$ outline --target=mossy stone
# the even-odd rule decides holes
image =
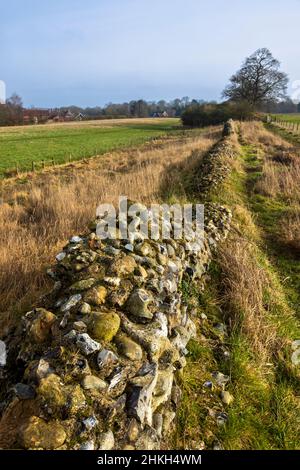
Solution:
[[[111,311],[109,312],[97,313],[93,313],[92,316],[91,322],[89,327],[89,331],[92,337],[97,340],[102,341],[106,341],[108,342],[112,340],[117,333],[120,327],[120,318],[117,313]]]
[[[37,343],[42,343],[47,340],[51,332],[51,328],[57,317],[53,313],[42,308],[38,309],[37,308],[38,314],[37,318],[33,322],[30,329],[30,334],[33,340]]]
[[[75,292],[87,290],[91,288],[95,284],[96,280],[94,278],[90,278],[88,279],[84,279],[76,282],[70,287],[70,291],[73,292]]]
[[[107,388],[107,385],[105,381],[96,376],[90,375],[86,376],[85,376],[82,382],[82,385],[85,390],[96,391],[98,392]]]
[[[121,354],[122,354],[129,359],[133,361],[137,361],[141,360],[143,356],[143,352],[141,346],[124,334],[118,334],[115,339],[115,341]]]
[[[106,300],[107,294],[107,289],[103,286],[96,286],[98,287],[94,287],[89,290],[88,290],[84,296],[84,302],[85,302],[92,305],[97,306],[104,304]]]
[[[122,258],[116,259],[112,264],[108,272],[109,275],[125,276],[126,275],[133,273],[137,265],[136,262],[132,256],[127,255]]]
[[[47,423],[42,419],[36,416],[32,416],[27,423],[21,429],[21,439],[23,444],[26,449],[38,449],[53,450],[58,448],[63,445],[66,439],[66,433],[64,429],[61,424],[57,422],[53,422]]]
[[[69,409],[69,414],[72,415],[76,414],[76,413],[86,405],[86,399],[84,394],[79,384],[70,389],[68,394],[70,398],[68,409]]]
[[[67,395],[65,391],[61,382],[60,377],[55,374],[50,374],[41,380],[38,389],[37,388],[38,395],[43,397],[49,407],[55,408],[60,407],[65,405],[67,400]]]

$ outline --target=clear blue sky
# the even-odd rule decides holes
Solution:
[[[299,38],[300,0],[33,0],[0,0],[0,78],[6,82],[8,95],[15,91],[22,96],[25,105],[50,106],[77,104],[81,106],[91,106],[142,98],[153,100],[188,96],[199,99],[220,99],[220,95],[231,74],[236,71],[245,57],[260,47],[268,47],[282,63],[282,67],[289,75],[291,81],[300,79]]]

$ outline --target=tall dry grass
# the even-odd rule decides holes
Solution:
[[[292,144],[291,144],[279,136],[267,130],[264,126],[262,122],[254,121],[250,122],[240,122],[240,133],[244,141],[250,145],[254,145],[259,148],[266,150],[270,148],[270,147],[278,151],[291,149],[293,148]]]
[[[254,246],[247,240],[234,234],[229,241],[223,247],[220,253],[220,264],[223,274],[223,283],[224,295],[223,300],[227,307],[228,322],[231,332],[244,335],[247,339],[248,343],[258,359],[257,363],[264,367],[279,346],[276,329],[268,320],[265,301],[265,295],[266,289],[271,289],[270,280],[265,269],[258,264]]]
[[[241,133],[244,140],[254,145],[258,148],[262,149],[264,157],[261,170],[262,174],[254,186],[254,191],[262,195],[282,203],[288,208],[281,218],[278,230],[278,239],[286,247],[292,250],[295,254],[299,255],[300,251],[300,151],[288,142],[284,140],[279,136],[270,132],[260,123],[241,124]]]
[[[300,256],[300,207],[298,206],[289,211],[285,214],[282,220],[280,235],[281,242],[288,248],[298,257]]]
[[[66,167],[44,172],[33,176],[31,181],[20,185],[17,180],[13,183],[3,183],[2,190],[3,204],[0,205],[0,309],[6,328],[10,325],[7,318],[13,321],[19,313],[30,307],[47,288],[49,281],[45,273],[47,267],[53,263],[54,256],[63,246],[71,235],[85,231],[88,223],[95,217],[96,207],[102,202],[117,204],[120,195],[124,195],[131,199],[147,203],[162,200],[162,181],[173,180],[169,168],[182,168],[189,164],[189,157],[193,151],[197,149],[197,159],[210,148],[219,136],[218,132],[210,131],[200,137],[167,143],[166,145],[147,149],[116,153]],[[3,325],[2,334],[7,332]]]
[[[263,195],[278,198],[282,198],[291,204],[300,202],[300,160],[298,155],[293,155],[289,154],[289,160],[287,156],[267,158],[264,163],[262,170],[262,178],[256,183],[255,190]],[[284,163],[282,165],[281,161],[285,162],[288,161],[288,164]]]

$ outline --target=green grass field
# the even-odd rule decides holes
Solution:
[[[283,121],[295,123],[300,123],[300,113],[294,114],[296,113],[293,113],[289,114],[276,114],[272,115],[273,117]]]
[[[17,168],[21,171],[31,170],[33,161],[38,169],[44,161],[46,165],[53,161],[57,164],[84,158],[105,153],[116,149],[125,148],[141,144],[152,139],[174,133],[180,124],[180,119],[143,119],[99,121],[93,121],[78,123],[51,124],[40,126],[6,127],[0,128],[0,177],[7,176]]]

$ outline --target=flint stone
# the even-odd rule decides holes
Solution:
[[[90,376],[85,376],[83,380],[82,385],[85,390],[98,391],[104,390],[107,386],[106,382],[97,377],[98,376],[88,375]]]
[[[118,334],[115,339],[115,341],[120,351],[124,356],[133,361],[137,361],[141,360],[143,356],[143,352],[141,346],[135,342],[127,336],[123,334]]]
[[[78,302],[82,299],[82,295],[80,294],[74,294],[76,295],[72,295],[66,302],[64,302],[60,309],[63,313],[68,311],[72,308],[77,305]]]
[[[56,255],[56,260],[59,262],[63,260],[66,256],[66,253],[64,252],[60,252],[60,253]]]
[[[83,424],[86,431],[90,431],[91,430],[96,426],[98,425],[98,420],[93,416],[92,416],[83,420]]]
[[[212,375],[214,379],[217,384],[217,385],[222,387],[229,382],[230,378],[229,376],[222,374],[224,373],[218,372],[214,372]]]
[[[20,431],[22,441],[25,448],[36,449],[54,450],[62,446],[64,443],[67,437],[64,429],[59,423],[55,422],[46,423],[43,419],[35,416],[32,416],[27,424],[22,427]]]
[[[35,396],[36,395],[35,390],[33,387],[22,383],[19,383],[15,385],[13,389],[17,397],[22,400],[33,399]]]
[[[25,377],[31,379],[32,379],[38,382],[42,379],[54,372],[54,371],[50,366],[48,362],[48,361],[43,358],[40,359],[31,363],[30,363],[25,372]]]
[[[107,289],[103,286],[98,286],[92,288],[85,293],[84,297],[84,301],[89,304],[91,304],[97,306],[104,304],[107,296]]]
[[[135,448],[138,450],[159,450],[160,447],[159,442],[158,435],[155,429],[151,428],[149,428],[145,430],[139,435],[139,437],[135,443]]]
[[[91,441],[87,441],[83,443],[82,443],[79,449],[80,450],[88,451],[91,450],[95,450],[95,448],[94,441],[90,440]]]
[[[137,421],[133,418],[130,422],[128,428],[127,436],[130,442],[134,442],[137,438],[139,434],[139,426]]]
[[[6,343],[5,345],[4,341],[0,340],[0,367],[4,367],[6,364],[7,356],[6,347]]]
[[[162,428],[163,435],[167,435],[168,432],[174,419],[176,415],[175,412],[169,410],[165,410],[163,414],[163,430]]]
[[[35,310],[38,314],[36,319],[32,323],[30,330],[30,334],[33,339],[36,343],[42,343],[47,340],[51,332],[51,328],[55,321],[57,317],[53,313],[41,308]]]
[[[112,450],[114,446],[115,441],[114,438],[112,431],[108,431],[108,432],[100,434],[99,439],[98,450]]]
[[[233,400],[233,396],[227,391],[222,391],[221,394],[221,398],[224,404],[229,405],[231,404]]]
[[[90,289],[95,284],[96,280],[93,278],[88,278],[90,279],[86,279],[78,281],[72,285],[71,286],[69,290],[72,292],[82,291]]]
[[[92,313],[91,312],[91,307],[88,303],[84,302],[83,302],[79,310],[80,313],[85,315],[86,314]]]
[[[154,314],[150,312],[148,308],[150,301],[152,300],[145,290],[141,289],[136,289],[130,296],[127,303],[127,308],[130,313],[135,316],[139,318],[152,319]]]
[[[73,326],[76,331],[81,332],[86,332],[87,328],[86,322],[85,324],[83,321],[76,321],[78,322],[74,322]]]
[[[114,365],[118,363],[119,360],[115,353],[112,352],[112,351],[105,349],[104,349],[98,353],[97,362],[99,369],[101,369],[105,367],[109,367]]]
[[[152,361],[157,361],[164,353],[169,352],[172,356],[172,363],[179,358],[179,353],[172,345],[166,334],[165,324],[159,321],[159,318],[154,322],[148,325],[139,325],[135,323],[131,322],[124,316],[122,316],[122,324],[124,331],[144,348],[145,348],[150,355]]]
[[[156,431],[159,438],[163,437],[162,436],[163,422],[163,418],[162,414],[158,413],[155,413],[153,416],[153,427]]]
[[[77,346],[83,354],[88,355],[100,350],[101,349],[101,345],[97,342],[92,339],[87,333],[82,333],[84,334],[79,334],[76,339],[76,344]]]
[[[114,388],[123,380],[125,376],[125,372],[123,369],[117,368],[116,372],[110,377],[110,383],[108,389],[110,391]]]
[[[109,274],[120,276],[124,276],[133,273],[137,265],[136,262],[132,256],[128,255],[125,256],[125,257],[117,259],[113,262],[109,270]]]
[[[143,376],[138,376],[131,379],[128,385],[127,405],[128,415],[137,419],[142,425],[147,424],[150,426],[152,425],[152,410],[151,405],[153,392],[155,388],[157,381],[158,374],[157,371],[157,364],[152,364],[149,372]]]
[[[113,277],[107,276],[103,278],[104,282],[114,287],[119,287],[121,280],[119,277]]]
[[[83,241],[84,240],[80,237],[78,236],[74,236],[70,239],[70,243],[74,244],[75,243],[79,243]]]
[[[60,377],[55,374],[50,374],[41,380],[38,389],[37,388],[38,395],[43,397],[49,407],[53,408],[60,407],[65,405],[67,401],[67,397],[66,390],[62,382],[61,381]]]
[[[167,402],[171,396],[174,376],[173,371],[173,367],[166,370],[162,370],[158,371],[158,376],[156,385],[153,393],[152,406],[152,410],[154,411],[163,403]]]

